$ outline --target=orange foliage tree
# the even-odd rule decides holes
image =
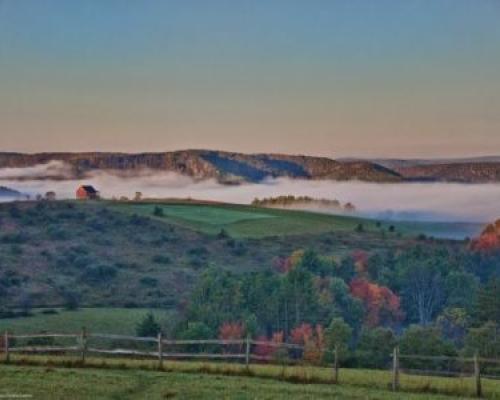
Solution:
[[[238,340],[243,338],[244,332],[244,328],[242,322],[224,322],[221,326],[219,330],[219,339],[224,340]]]
[[[284,331],[274,332],[270,340],[265,336],[261,336],[256,340],[259,342],[255,347],[254,352],[257,356],[269,358],[273,358],[279,350],[279,345],[284,342]]]
[[[363,278],[355,278],[350,284],[351,295],[361,300],[366,308],[365,324],[371,327],[377,326],[381,324],[393,323],[401,319],[403,315],[400,309],[400,298],[389,289],[371,282]]]
[[[317,364],[321,362],[324,356],[325,344],[325,339],[324,330],[322,326],[318,324],[314,328],[309,324],[303,323],[292,330],[290,334],[290,339],[292,343],[304,346],[303,359],[311,363]]]
[[[355,250],[351,255],[354,262],[355,267],[357,274],[361,276],[365,276],[367,268],[369,256],[367,252],[362,250]]]
[[[242,322],[224,322],[219,329],[219,336],[218,336],[220,340],[241,340],[244,336],[244,328]],[[243,345],[230,345],[225,348],[231,352],[240,351],[243,347]]]
[[[498,220],[493,224],[488,225],[481,235],[471,243],[471,249],[478,251],[486,251],[500,249],[500,220]]]
[[[300,262],[304,254],[304,250],[295,250],[290,256],[286,257],[278,257],[273,260],[273,267],[277,272],[282,273],[287,273],[296,267]]]

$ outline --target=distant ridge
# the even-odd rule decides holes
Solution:
[[[170,152],[129,154],[108,152],[82,153],[43,153],[33,154],[11,153],[0,153],[0,168],[21,168],[32,167],[54,161],[60,161],[71,167],[69,172],[66,168],[62,177],[66,179],[86,177],[90,172],[103,171],[132,174],[147,170],[177,173],[201,180],[206,179],[215,179],[223,183],[259,182],[267,178],[283,177],[305,179],[325,179],[342,181],[349,180],[357,180],[373,182],[398,182],[403,180],[398,173],[372,162],[360,161],[338,161],[324,157],[297,156],[278,154],[249,154],[204,150],[185,150]]]
[[[222,183],[235,184],[246,182],[261,182],[267,178],[287,177],[293,179],[327,180],[342,181],[355,180],[380,183],[389,182],[407,182],[424,181],[474,183],[493,183],[500,182],[500,156],[456,159],[341,159],[337,160],[325,157],[265,153],[253,154],[207,150],[180,150],[182,151],[145,153],[95,152],[69,153],[45,153],[29,154],[6,152],[0,153],[0,168],[25,168],[56,161],[63,162],[66,168],[58,175],[57,169],[52,168],[50,177],[60,179],[78,179],[83,178],[94,172],[109,172],[130,175],[138,174],[146,170],[157,172],[173,172],[187,176],[197,180],[214,179]],[[38,180],[44,176],[37,176]]]
[[[418,181],[431,181],[448,182],[471,183],[495,183],[500,182],[500,156],[486,156],[482,157],[478,157],[442,159],[363,159],[363,161],[368,161],[385,167],[401,175],[405,180]],[[350,161],[361,160],[361,159],[350,158],[342,160]]]

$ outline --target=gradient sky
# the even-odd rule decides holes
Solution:
[[[157,151],[190,148],[209,148],[249,152],[279,152],[342,156],[441,157],[500,154],[500,1],[496,0],[296,0],[141,0],[0,0],[0,151]]]

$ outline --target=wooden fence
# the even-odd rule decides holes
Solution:
[[[398,346],[393,350],[392,359],[392,389],[397,392],[400,388],[400,372],[425,376],[458,377],[474,377],[475,393],[477,397],[483,397],[482,382],[482,378],[495,379],[500,379],[500,359],[495,359],[479,357],[477,353],[472,357],[438,356],[428,356],[420,355],[400,354]],[[439,365],[437,369],[422,368],[420,365],[432,363]],[[488,373],[488,367],[495,366],[495,373]],[[420,367],[411,367],[414,362],[419,363]],[[401,367],[402,362],[410,365],[410,367]],[[444,367],[448,363],[448,368]],[[454,367],[450,368],[451,363]]]
[[[84,363],[87,355],[92,354],[123,356],[132,356],[150,358],[156,358],[160,367],[162,367],[164,359],[193,359],[236,360],[244,361],[245,365],[249,365],[251,361],[262,362],[270,362],[276,359],[272,357],[255,354],[251,352],[252,346],[264,346],[269,348],[291,350],[303,352],[305,347],[299,345],[284,343],[267,342],[252,340],[250,338],[233,340],[221,340],[217,339],[201,340],[178,340],[164,339],[161,333],[156,337],[140,337],[111,334],[89,333],[84,329],[78,334],[59,334],[51,333],[29,334],[15,334],[4,333],[3,344],[4,360],[9,362],[11,353],[75,353],[79,355],[80,361]],[[94,347],[89,344],[91,339],[107,340],[154,344],[155,351],[141,349],[119,348],[110,349]],[[231,346],[231,351],[215,352],[167,352],[165,347],[184,346],[188,345],[219,346],[226,347]],[[19,346],[12,345],[12,341],[28,340],[35,341],[39,339],[74,339],[75,344],[67,346],[56,346],[43,344]]]
[[[156,337],[142,337],[95,333],[89,333],[85,328],[79,334],[61,334],[51,333],[29,334],[11,334],[7,332],[3,335],[3,346],[4,360],[9,363],[12,353],[74,353],[84,365],[87,355],[94,354],[109,356],[130,356],[157,360],[159,369],[163,367],[164,360],[193,359],[216,360],[230,360],[243,363],[248,367],[251,362],[275,362],[279,361],[276,357],[257,354],[252,351],[252,346],[261,346],[278,350],[285,350],[288,356],[289,351],[296,352],[292,358],[286,357],[286,364],[292,363],[294,358],[299,361],[304,354],[304,346],[294,344],[252,340],[251,338],[232,340],[173,340],[163,338],[161,333]],[[500,375],[489,375],[481,372],[487,364],[499,366],[496,370],[500,374],[500,360],[496,359],[481,358],[477,354],[470,358],[462,357],[428,356],[401,354],[397,346],[391,355],[392,380],[391,385],[393,391],[400,391],[400,373],[428,376],[474,377],[475,392],[478,397],[483,396],[481,377],[499,379]],[[91,345],[92,341],[102,342],[107,341],[136,343],[135,349],[119,347],[105,348]],[[336,348],[332,353],[333,358],[332,371],[332,382],[339,383],[339,358]],[[170,351],[177,346],[199,346],[204,347],[206,351],[196,352]],[[218,345],[227,350],[220,352],[206,352],[207,346],[213,348]],[[55,339],[62,341],[75,341],[68,346],[55,345]],[[437,369],[423,369],[422,366],[434,363],[438,365]],[[455,369],[443,368],[444,363],[454,363]],[[17,343],[27,340],[29,344],[21,346]]]

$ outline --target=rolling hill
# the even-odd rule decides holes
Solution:
[[[0,300],[4,307],[45,306],[60,306],[76,298],[83,306],[132,307],[173,307],[189,294],[199,275],[210,265],[237,272],[261,271],[272,269],[275,258],[290,255],[294,250],[312,248],[320,254],[339,258],[352,253],[356,248],[367,251],[402,248],[413,245],[420,230],[396,224],[392,229],[388,224],[367,220],[296,211],[267,209],[244,206],[188,203],[96,202],[45,201],[0,204]]]

